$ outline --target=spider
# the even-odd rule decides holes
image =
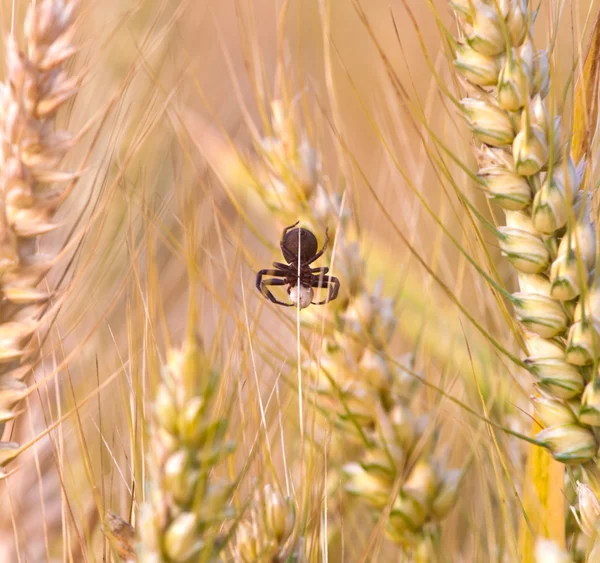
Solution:
[[[318,245],[315,235],[306,228],[294,228],[299,222],[285,228],[282,233],[280,244],[281,250],[287,264],[276,262],[272,263],[275,269],[264,269],[257,272],[256,285],[257,289],[266,297],[274,303],[284,306],[298,306],[302,309],[310,304],[321,305],[333,300],[338,296],[340,283],[337,277],[325,275],[329,271],[328,267],[311,268],[310,264],[322,256],[326,249],[329,241],[328,230],[325,231],[325,241],[321,250],[317,251]],[[266,286],[284,286],[288,285],[287,290],[291,303],[286,303],[278,300]],[[313,288],[328,288],[328,295],[326,299],[318,302],[312,301],[314,296]],[[263,276],[274,276],[273,278],[263,280]]]

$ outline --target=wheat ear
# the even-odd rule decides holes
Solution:
[[[152,403],[152,413],[147,460],[149,478],[145,488],[146,502],[140,510],[138,555],[141,561],[173,563],[191,561],[214,561],[227,543],[220,528],[229,515],[232,487],[230,483],[216,479],[211,473],[214,467],[232,451],[232,444],[226,439],[227,419],[219,412],[217,399],[219,373],[212,369],[198,341],[192,337],[188,337],[181,349],[171,350]]]
[[[350,214],[342,206],[342,197],[327,193],[320,154],[311,144],[294,117],[293,108],[278,100],[272,104],[271,135],[260,140],[259,146],[265,167],[254,175],[262,181],[255,187],[282,226],[298,220],[319,234],[327,226],[335,236],[335,270],[343,285],[338,299],[321,308],[309,307],[303,311],[301,321],[306,328],[323,336],[321,354],[305,363],[306,371],[312,374],[310,388],[319,413],[315,439],[330,439],[328,465],[329,483],[346,482],[345,490],[361,499],[377,516],[388,505],[390,515],[386,528],[387,536],[409,550],[427,549],[432,531],[455,504],[460,477],[459,472],[446,470],[441,463],[434,461],[435,432],[425,448],[428,417],[416,415],[411,399],[415,396],[416,379],[396,362],[389,358],[388,347],[396,325],[394,300],[383,296],[381,284],[371,293],[366,288],[366,268]],[[330,488],[332,504],[340,497]],[[345,463],[341,478],[335,468]],[[338,508],[330,507],[330,514],[335,514]],[[329,526],[330,533],[335,531],[335,526]]]
[[[534,402],[538,418],[545,428],[538,436],[556,459],[565,463],[583,463],[597,458],[598,445],[593,429],[600,425],[600,403],[593,366],[598,364],[598,333],[600,326],[600,292],[593,275],[596,259],[595,228],[590,217],[590,194],[583,184],[584,164],[573,162],[563,138],[571,136],[562,129],[559,116],[552,119],[546,99],[550,86],[548,50],[535,51],[530,29],[533,17],[526,0],[469,3],[461,8],[464,38],[456,49],[456,67],[466,78],[475,96],[461,100],[465,115],[481,145],[475,149],[480,163],[479,176],[482,188],[505,210],[506,224],[498,229],[500,247],[517,271],[521,289],[512,296],[515,312],[523,328],[529,356],[526,361],[537,378],[537,386],[541,394]]]
[[[13,34],[6,41],[6,79],[0,86],[0,159],[1,165],[0,222],[0,358],[0,429],[17,415],[19,402],[30,392],[24,380],[31,371],[39,353],[37,341],[33,336],[41,321],[49,293],[37,286],[53,264],[53,257],[39,252],[37,237],[54,230],[53,215],[64,198],[64,184],[73,177],[60,172],[58,165],[71,144],[71,137],[68,132],[56,129],[55,117],[58,111],[77,92],[78,78],[70,76],[64,67],[76,50],[72,42],[79,1],[43,0],[29,4],[25,21],[24,48],[20,49]],[[0,467],[18,455],[19,444],[0,441]]]
[[[478,174],[481,186],[505,212],[506,225],[498,228],[497,235],[503,252],[517,270],[520,290],[512,295],[512,304],[523,329],[530,370],[537,378],[538,396],[532,398],[537,418],[544,428],[536,437],[558,461],[568,464],[582,464],[593,488],[578,488],[584,535],[594,537],[592,521],[599,523],[597,495],[600,491],[598,468],[598,431],[600,427],[600,390],[597,370],[600,357],[600,288],[597,278],[596,228],[591,215],[591,171],[585,171],[585,162],[575,163],[570,153],[571,131],[566,131],[547,98],[551,85],[548,50],[535,50],[531,31],[535,13],[526,0],[462,1],[450,2],[459,14],[462,36],[455,49],[455,64],[473,95],[461,101],[464,114],[476,137],[483,144],[475,148],[480,167]]]

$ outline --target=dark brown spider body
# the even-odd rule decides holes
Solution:
[[[318,244],[316,237],[312,232],[304,228],[294,228],[286,233],[283,239],[283,243],[281,247],[283,255],[288,264],[297,263],[299,257],[302,264],[317,254]]]
[[[294,228],[298,223],[285,228],[282,234],[280,244],[282,252],[287,264],[276,262],[272,263],[275,269],[267,269],[259,271],[257,275],[256,286],[262,294],[276,304],[287,306],[298,306],[305,309],[309,304],[320,305],[335,299],[338,295],[340,284],[336,277],[325,275],[329,271],[328,267],[310,268],[311,264],[324,254],[329,240],[327,229],[325,241],[321,250],[317,251],[318,245],[315,235],[306,228]],[[277,299],[266,286],[287,286],[287,291],[292,303],[285,303]],[[326,299],[318,302],[312,301],[314,294],[314,289],[328,288],[328,295]],[[263,276],[273,276],[272,278],[263,280]]]

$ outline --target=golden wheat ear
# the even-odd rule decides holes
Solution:
[[[532,373],[538,377],[537,386],[541,396],[534,400],[536,415],[545,428],[537,437],[558,461],[568,464],[584,463],[597,458],[598,442],[592,428],[600,423],[595,378],[590,378],[590,369],[598,360],[598,320],[600,316],[600,291],[593,277],[596,259],[596,231],[590,217],[590,189],[585,184],[585,164],[575,162],[569,152],[569,141],[573,134],[554,113],[554,106],[548,96],[551,84],[548,50],[535,52],[529,24],[532,17],[527,2],[514,2],[504,11],[483,4],[468,9],[464,41],[457,48],[455,65],[477,97],[462,99],[463,112],[477,140],[478,176],[487,196],[504,210],[507,224],[496,229],[500,247],[517,272],[520,290],[510,297],[517,317],[523,328]],[[502,62],[493,73],[488,72],[490,61]],[[485,84],[488,90],[476,88]]]
[[[600,288],[597,277],[597,237],[595,220],[591,213],[594,185],[585,163],[573,148],[577,143],[577,123],[562,122],[557,110],[558,75],[552,70],[553,57],[550,48],[537,51],[532,34],[537,10],[533,2],[516,0],[509,2],[450,2],[459,14],[461,34],[455,53],[455,66],[464,79],[469,96],[461,101],[462,111],[474,135],[480,186],[504,212],[506,223],[495,231],[501,250],[516,270],[520,290],[507,296],[521,325],[527,353],[526,363],[535,377],[537,394],[534,398],[536,440],[560,463],[582,466],[595,491],[580,488],[580,508],[596,519],[596,496],[600,491],[598,469],[600,398],[597,369],[600,358]],[[537,513],[534,534],[564,537],[563,496],[563,470],[538,453],[531,453],[525,491],[537,491],[531,500],[525,495],[524,510]],[[532,558],[531,524],[522,525],[523,558]],[[550,560],[553,545],[542,542],[537,547],[544,555],[538,560]],[[539,511],[539,498],[545,498],[544,509]],[[583,524],[584,535],[590,532],[591,526]],[[537,433],[539,422],[544,428]]]
[[[0,305],[0,431],[4,430],[5,423],[17,417],[19,403],[29,392],[28,385],[24,382],[39,354],[37,339],[32,338],[42,319],[49,293],[37,287],[52,265],[55,257],[43,254],[38,250],[37,237],[54,230],[53,216],[64,196],[64,179],[73,177],[60,172],[59,163],[71,145],[71,137],[67,131],[57,130],[55,117],[58,111],[77,91],[79,77],[70,75],[63,66],[77,50],[72,42],[79,5],[79,0],[43,0],[29,5],[24,24],[24,44],[21,49],[14,34],[6,39],[6,79],[0,86],[0,290],[2,298]],[[0,468],[19,454],[19,444],[0,440]]]

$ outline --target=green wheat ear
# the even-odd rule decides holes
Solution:
[[[293,534],[296,516],[293,498],[284,496],[278,489],[267,483],[262,491],[256,490],[251,506],[237,526],[234,550],[236,560],[245,563],[252,563],[258,561],[306,561],[306,551],[302,539],[296,542]]]
[[[230,482],[213,478],[210,472],[232,452],[234,446],[226,439],[227,420],[218,410],[219,404],[216,398],[219,387],[220,373],[212,368],[197,339],[192,336],[187,338],[181,348],[169,350],[167,363],[163,368],[152,405],[152,419],[147,457],[149,478],[145,492],[147,500],[140,513],[139,534],[139,553],[143,560],[173,562],[195,560],[210,561],[217,557],[225,545],[221,530],[222,524],[232,515],[229,506],[233,488]]]

